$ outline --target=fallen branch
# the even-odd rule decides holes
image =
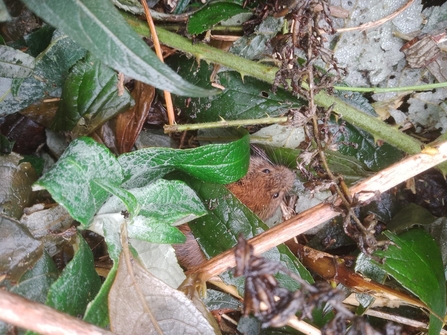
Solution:
[[[0,320],[15,326],[34,331],[44,335],[75,335],[79,334],[86,335],[111,335],[114,333],[90,324],[71,316],[55,310],[49,307],[27,299],[23,297],[2,289],[0,289]]]
[[[371,177],[362,181],[349,189],[351,195],[356,195],[359,203],[366,203],[374,199],[376,194],[385,192],[403,182],[447,160],[447,141],[422,151],[422,153],[411,156],[383,170]],[[295,236],[302,234],[308,230],[341,214],[333,209],[342,203],[338,197],[319,204],[274,227],[269,230],[254,237],[248,241],[253,246],[255,255],[261,254],[280,244],[285,242]],[[232,248],[200,265],[200,266],[189,271],[187,274],[200,273],[203,279],[218,275],[235,266],[234,248]]]

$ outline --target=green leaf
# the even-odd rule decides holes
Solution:
[[[237,4],[225,2],[217,2],[209,5],[195,13],[189,18],[187,28],[188,33],[193,34],[199,34],[203,32],[212,28],[216,24],[223,20],[225,20],[237,14],[248,12],[248,11]]]
[[[343,154],[354,157],[374,171],[378,171],[398,161],[403,157],[403,153],[396,148],[386,143],[379,145],[374,137],[367,132],[350,124],[343,125],[339,122],[332,124],[331,131],[335,134],[334,138],[334,142],[339,144],[338,151]],[[364,113],[374,117],[379,117],[367,99],[357,92],[340,92],[336,95],[344,102],[358,109]]]
[[[35,264],[42,254],[43,250],[43,246],[41,242],[33,238],[28,230],[20,222],[5,216],[0,216],[0,273],[6,274],[9,279],[16,282],[26,272],[28,268]]]
[[[130,28],[110,1],[82,0],[69,0],[65,1],[53,0],[24,0],[25,5],[51,25],[63,31],[76,41],[79,45],[87,49],[105,64],[135,79],[164,90],[170,91],[176,94],[196,97],[216,94],[217,90],[206,90],[190,84],[184,80],[166,65],[159,61],[156,55],[138,35]]]
[[[100,61],[88,56],[85,60],[76,64],[70,72],[63,86],[62,100],[60,104],[52,125],[53,130],[58,131],[71,131],[78,123],[78,127],[72,132],[78,135],[86,135],[92,132],[103,123],[128,108],[133,100],[126,89],[120,97],[118,90],[118,78],[116,72],[106,66]]]
[[[175,169],[183,171],[201,180],[205,181],[225,184],[233,182],[244,176],[248,169],[249,159],[249,136],[246,134],[239,139],[229,143],[217,144],[213,144],[191,149],[180,150],[165,148],[148,148],[121,155],[118,159],[123,169],[126,179],[125,185],[129,188],[141,187]]]
[[[337,151],[326,150],[325,153],[328,164],[333,173],[343,175],[344,181],[349,185],[369,176],[371,175],[366,166],[353,157],[344,155]],[[274,162],[285,165],[292,169],[297,169],[297,162],[296,158],[301,154],[301,150],[296,149],[272,147],[267,145],[257,144],[257,146],[261,147]]]
[[[445,279],[441,255],[438,245],[434,241],[432,237],[423,229],[412,229],[398,236],[388,231],[383,232],[394,244],[390,245],[387,250],[382,251],[378,251],[374,254],[384,259],[383,264],[377,263],[378,266],[384,270],[395,279],[403,286],[422,300],[430,308],[430,317],[429,334],[439,334],[443,324],[443,320],[446,310],[446,296]]]
[[[241,232],[245,238],[250,238],[268,229],[266,225],[235,197],[231,193],[225,186],[221,185],[200,182],[200,181],[188,178],[187,182],[196,192],[204,203],[208,205],[208,214],[196,220],[189,225],[193,233],[205,254],[209,258],[213,257],[233,247],[237,244],[237,238]],[[285,267],[301,276],[305,280],[312,283],[313,281],[311,274],[308,271],[290,251],[286,246],[281,245],[263,254],[268,259],[282,263]],[[296,290],[299,286],[295,281],[284,275],[279,275],[278,279],[283,287],[292,290]],[[244,281],[240,278],[234,279],[231,273],[227,273],[223,276],[233,284],[239,285]],[[238,286],[239,290],[243,287]]]
[[[387,229],[397,234],[407,230],[412,227],[416,225],[428,225],[433,223],[437,218],[431,214],[431,212],[424,208],[413,203],[410,203],[397,213],[387,225]]]
[[[129,237],[153,243],[183,243],[185,239],[184,235],[176,228],[172,226],[183,224],[207,213],[201,201],[191,188],[181,181],[169,181],[161,179],[144,187],[130,190],[133,195],[141,207],[140,214],[129,222],[127,226]],[[120,248],[118,239],[111,236],[118,234],[124,221],[124,217],[120,214],[124,208],[122,202],[116,197],[111,197],[100,210],[90,229],[102,235],[109,234],[110,238],[106,238],[106,242],[113,244],[113,255],[118,257]]]
[[[32,57],[27,54],[13,48],[4,45],[0,45],[0,77],[13,78],[25,78],[29,76],[33,70],[34,66],[34,57]]]
[[[53,34],[54,34],[55,28],[46,24],[39,29],[23,37],[27,48],[26,52],[30,55],[36,57],[42,52],[46,49],[51,42]]]
[[[192,216],[195,218],[205,215],[207,213],[203,204],[199,198],[189,186],[183,182],[175,180],[169,181],[160,179],[144,188],[132,190],[132,192],[139,200],[142,207],[141,214],[155,222],[164,222],[173,225],[179,225],[189,221],[188,218]]]
[[[52,97],[60,95],[59,90],[69,70],[78,60],[84,56],[86,51],[83,49],[67,36],[60,32],[56,31],[53,36],[51,43],[35,60],[34,71],[32,75],[24,79],[18,79],[0,78],[0,95],[5,100],[0,100],[2,104],[0,115],[6,115],[16,112],[45,97]],[[11,91],[16,86],[17,96],[13,96]]]
[[[24,274],[17,283],[10,291],[25,297],[36,302],[45,303],[51,285],[58,277],[59,272],[51,257],[45,252],[44,252],[41,258],[28,270]]]
[[[107,179],[95,179],[91,182],[95,183],[111,194],[115,195],[125,206],[130,215],[137,215],[140,209],[140,205],[136,197],[130,192],[122,188],[111,182]]]
[[[109,272],[106,279],[102,285],[98,293],[92,301],[88,305],[84,317],[84,321],[85,321],[103,328],[107,328],[110,323],[109,319],[108,306],[108,296],[112,285],[115,279],[118,266],[118,262],[116,259],[112,268]]]
[[[184,235],[176,228],[167,223],[163,222],[154,222],[149,218],[142,216],[137,216],[128,226],[128,234],[130,238],[133,238],[147,242],[153,243],[164,244],[173,244],[184,243],[186,239]]]
[[[100,279],[94,267],[93,255],[89,247],[80,234],[78,234],[78,249],[73,258],[64,269],[61,275],[57,281],[53,283],[49,292],[46,304],[58,310],[76,317],[79,315],[83,315],[88,303],[95,297],[99,290],[101,285]]]
[[[220,95],[204,98],[199,98],[188,101],[182,97],[174,96],[174,101],[177,106],[182,106],[182,110],[192,119],[194,123],[218,121],[222,118],[226,120],[253,119],[262,118],[268,116],[272,117],[281,115],[286,113],[292,108],[298,108],[304,105],[302,101],[282,89],[278,89],[276,93],[271,93],[271,84],[266,83],[251,77],[242,77],[238,72],[232,71],[221,72],[217,75],[219,83],[226,88]],[[178,69],[179,74],[184,78],[192,82],[202,85],[209,82],[209,78],[213,70],[212,66],[202,61],[198,66],[195,60],[189,60],[184,56],[171,57],[167,62]]]
[[[89,224],[95,214],[110,195],[103,187],[98,185],[97,180],[105,179],[110,183],[117,185],[121,184],[123,180],[122,170],[116,159],[107,148],[97,143],[91,138],[84,137],[73,141],[51,170],[38,180],[35,185],[45,188],[49,191],[55,201],[67,209],[71,216],[78,221],[85,227]]]

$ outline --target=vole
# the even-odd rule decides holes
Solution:
[[[238,181],[227,185],[227,187],[239,200],[256,214],[260,219],[265,220],[273,216],[273,215],[283,200],[285,195],[292,187],[296,176],[291,170],[284,166],[280,165],[274,165],[264,158],[257,156],[252,156],[250,159],[249,169],[246,175]],[[187,236],[187,241],[183,244],[173,245],[180,265],[187,269],[198,265],[207,260],[191,232],[187,224],[177,227]]]

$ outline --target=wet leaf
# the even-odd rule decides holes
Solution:
[[[382,169],[401,159],[403,156],[402,152],[386,143],[377,143],[375,138],[367,132],[350,124],[338,122],[331,124],[331,131],[335,134],[334,138],[334,142],[338,144],[338,151],[343,154],[354,157],[374,171]],[[342,92],[337,95],[341,100],[365,113],[374,117],[378,117],[373,107],[366,98],[356,92]]]
[[[182,97],[174,96],[174,102],[180,108],[196,123],[218,121],[222,118],[226,120],[253,119],[276,116],[284,114],[292,108],[299,108],[304,104],[290,93],[279,88],[275,94],[271,92],[271,84],[266,83],[251,77],[245,77],[241,78],[241,74],[233,71],[225,71],[218,74],[218,82],[226,88],[220,95],[207,98],[187,99]],[[168,59],[169,64],[178,68],[179,74],[191,81],[197,83],[204,85],[208,82],[213,69],[211,66],[202,61],[199,67],[194,60],[188,60],[185,56],[179,57],[172,57]]]
[[[62,30],[81,46],[89,50],[93,55],[112,68],[125,74],[132,78],[174,93],[187,96],[207,96],[218,93],[214,90],[206,90],[190,84],[184,80],[165,64],[159,61],[156,55],[125,21],[110,1],[83,0],[79,1],[72,0],[61,2],[57,0],[24,0],[25,5],[54,27]]]
[[[137,138],[140,133],[150,109],[153,100],[155,95],[155,88],[153,87],[137,81],[131,95],[135,100],[135,105],[126,111],[118,115],[116,122],[116,139],[118,151],[120,153],[130,152]]]
[[[52,129],[56,131],[71,131],[78,136],[86,135],[92,132],[102,124],[130,106],[132,99],[126,89],[121,96],[118,92],[118,78],[116,73],[100,61],[94,58],[89,55],[85,60],[79,62],[71,69],[69,74],[63,85],[62,99],[52,125]]]
[[[244,176],[248,169],[249,159],[249,136],[245,135],[241,137],[237,133],[233,142],[208,145],[196,148],[183,150],[175,150],[167,148],[147,148],[121,155],[118,159],[123,168],[126,179],[125,186],[131,188],[136,187],[140,187],[176,169],[186,172],[201,180],[225,184],[230,183],[239,179]]]
[[[45,303],[50,286],[57,279],[59,272],[51,257],[45,252],[44,252],[41,258],[28,270],[20,278],[16,285],[13,286],[10,291],[23,296],[31,300],[42,303]]]
[[[2,215],[0,219],[0,273],[6,274],[8,279],[12,281],[18,281],[25,271],[36,262],[41,257],[43,250],[42,244],[33,238],[27,229],[22,226],[20,222]]]
[[[2,185],[0,195],[0,209],[3,214],[11,217],[18,218],[22,215],[24,208],[30,205],[34,198],[31,186],[37,177],[29,162],[19,163],[23,157],[12,152],[10,155],[0,156],[0,178]]]
[[[19,81],[6,78],[0,78],[0,93],[6,97],[2,102],[1,116],[16,112],[45,97],[59,96],[59,90],[69,70],[78,60],[84,56],[86,51],[83,49],[67,36],[58,31],[56,31],[50,44],[36,59],[33,75]],[[16,95],[11,93],[14,88]]]
[[[81,138],[72,142],[53,168],[37,181],[35,189],[44,188],[50,192],[54,200],[67,209],[71,216],[78,221],[85,227],[89,224],[95,214],[110,195],[97,181],[105,180],[119,187],[123,180],[122,170],[116,159],[107,148],[97,143],[90,138]]]
[[[247,10],[243,8],[239,5],[234,3],[224,2],[216,2],[209,5],[195,13],[189,18],[187,26],[187,30],[189,34],[199,34],[207,30],[211,29],[214,25],[235,15],[248,12]]]
[[[378,266],[384,270],[395,279],[403,286],[422,300],[430,309],[430,317],[429,334],[439,334],[443,324],[443,320],[446,310],[446,296],[445,279],[441,256],[439,248],[431,236],[424,229],[412,229],[399,235],[396,235],[388,231],[383,233],[394,243],[390,245],[387,250],[381,251],[377,251],[375,255],[383,258],[384,264],[377,263]]]
[[[50,256],[44,252],[41,258],[28,270],[20,278],[17,282],[10,282],[6,280],[3,280],[0,286],[7,289],[12,292],[20,295],[34,301],[44,304],[46,300],[48,292],[52,283],[58,278],[58,270]],[[7,331],[2,331],[8,327],[12,328],[12,326],[4,323],[0,321],[0,333],[7,334]],[[14,333],[11,328],[10,333]]]
[[[172,288],[153,276],[137,262],[131,262],[133,269],[128,269],[125,259],[121,255],[117,276],[110,292],[109,301],[111,331],[120,334],[152,334],[156,332],[149,313],[153,314],[153,318],[164,334],[215,334],[214,330],[207,320],[184,294]]]
[[[51,286],[46,303],[49,306],[73,316],[83,315],[88,304],[95,296],[99,290],[101,285],[100,279],[95,270],[92,252],[88,245],[84,240],[80,234],[78,234],[78,241],[77,245],[78,249],[75,254],[73,259],[69,262],[56,282],[54,282]]]
[[[407,230],[412,227],[416,225],[427,225],[432,223],[437,219],[428,210],[415,204],[411,203],[406,206],[393,217],[391,221],[387,225],[387,229],[397,234]]]

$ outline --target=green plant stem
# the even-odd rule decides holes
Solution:
[[[203,60],[225,66],[239,72],[243,78],[247,75],[272,84],[274,81],[276,72],[279,71],[277,67],[261,64],[220,50],[201,43],[193,44],[190,40],[161,28],[157,28],[157,32],[160,42],[168,46],[193,55],[199,60]],[[333,110],[345,120],[353,125],[358,127],[368,132],[373,135],[375,139],[380,139],[396,147],[401,150],[410,154],[415,154],[421,151],[422,143],[411,137],[390,126],[378,119],[368,115],[346,103],[335,96],[330,95],[324,91],[320,91],[315,97],[315,103],[321,107],[328,108],[334,104]],[[122,13],[127,21],[137,33],[143,36],[149,36],[149,31],[144,22],[140,21],[135,17],[126,13]],[[308,89],[307,85],[304,83],[303,88]]]
[[[380,93],[395,92],[427,91],[432,90],[438,88],[442,88],[447,87],[447,82],[440,82],[442,83],[437,83],[421,85],[401,87],[380,88],[374,87],[358,87],[338,86],[334,86],[334,89],[341,91],[369,92]]]
[[[190,124],[176,125],[178,124],[170,125],[165,125],[164,128],[165,133],[174,132],[179,132],[191,130],[204,129],[216,128],[229,127],[237,127],[242,126],[262,124],[266,124],[283,123],[288,121],[288,117],[268,117],[264,118],[258,119],[234,120],[230,121],[223,120],[214,122],[210,122],[197,124]]]

